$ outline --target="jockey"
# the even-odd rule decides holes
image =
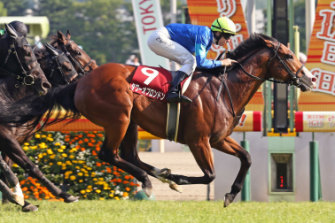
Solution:
[[[213,43],[217,45],[224,46],[228,41],[230,37],[236,34],[236,27],[233,21],[226,17],[220,17],[214,21],[211,27],[188,24],[170,24],[164,27],[158,29],[149,36],[148,41],[148,45],[152,51],[159,55],[167,58],[180,64],[181,68],[177,72],[171,83],[171,86],[167,94],[166,98],[168,102],[192,102],[192,100],[185,96],[179,96],[178,92],[180,83],[187,77],[192,74],[196,67],[208,69],[223,66],[230,66],[237,61],[231,59],[215,60],[210,60],[206,59],[208,51]]]

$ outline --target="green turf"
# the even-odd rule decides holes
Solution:
[[[277,202],[279,203],[238,202],[234,203],[227,208],[223,208],[223,201],[213,201],[209,202],[205,201],[103,201],[80,201],[76,203],[66,204],[61,202],[41,201],[32,201],[32,203],[40,205],[39,211],[32,213],[23,213],[20,208],[11,204],[7,205],[0,205],[0,222],[9,223],[13,222],[18,223],[51,223],[55,222],[64,223],[102,223],[106,222],[129,223],[176,223],[216,223],[214,222],[227,223],[239,222],[248,223],[256,222],[269,223],[295,223],[321,222],[319,223],[335,222],[335,203],[327,202],[318,202],[314,203],[306,202],[295,203]]]

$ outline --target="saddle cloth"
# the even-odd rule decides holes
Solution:
[[[131,81],[130,86],[131,90],[136,93],[161,101],[166,101],[165,96],[169,89],[172,78],[176,72],[173,71],[171,72],[161,67],[157,67],[147,66],[142,65],[138,66]],[[186,80],[190,78],[186,78],[181,84],[183,90],[189,84],[191,79],[188,81]],[[185,84],[186,81],[186,86]]]

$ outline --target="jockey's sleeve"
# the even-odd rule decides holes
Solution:
[[[206,45],[210,44],[204,40],[205,39],[201,37],[197,37],[195,45],[195,54],[197,65],[197,67],[202,68],[204,68],[208,69],[217,67],[222,66],[220,60],[210,60],[206,58],[207,56],[207,52]]]

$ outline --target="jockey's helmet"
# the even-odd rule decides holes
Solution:
[[[236,26],[232,20],[225,16],[224,17],[220,17],[213,22],[211,28],[212,31],[217,31],[223,33],[229,34],[231,35],[235,35],[236,33]]]
[[[28,32],[28,28],[27,27],[23,22],[17,21],[13,21],[8,24],[11,25],[16,31],[20,36],[22,36],[26,37]]]

